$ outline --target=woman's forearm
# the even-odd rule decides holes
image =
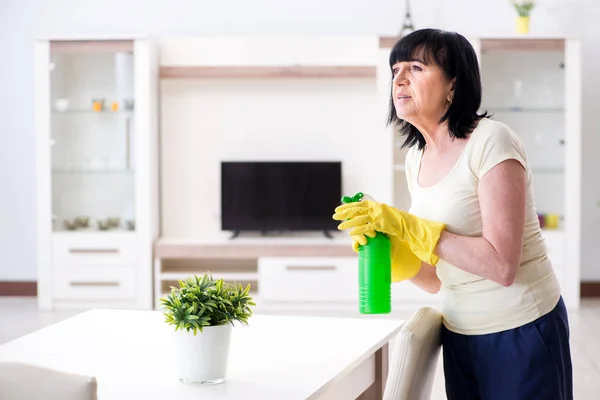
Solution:
[[[510,254],[507,256],[502,256],[502,252],[498,251],[490,241],[483,237],[469,237],[453,234],[447,231],[443,231],[439,240],[435,252],[440,258],[457,267],[463,270],[493,281],[504,286],[510,286],[514,281],[515,277],[521,258],[521,254]]]
[[[418,273],[414,277],[410,279],[412,283],[416,285],[420,288],[430,293],[435,294],[439,292],[441,285],[440,279],[437,277],[435,267],[432,266],[424,262],[423,261]]]

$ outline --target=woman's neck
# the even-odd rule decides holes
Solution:
[[[453,138],[450,134],[447,123],[445,122],[441,124],[436,123],[426,124],[416,126],[424,137],[428,151],[436,153],[441,150],[447,147],[453,143]]]

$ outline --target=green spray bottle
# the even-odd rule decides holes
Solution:
[[[362,314],[386,314],[391,312],[391,244],[389,239],[381,232],[377,232],[374,238],[365,237],[368,241],[366,245],[359,245],[358,251],[359,312]],[[343,203],[348,203],[373,199],[359,191],[353,197],[345,196],[341,199]]]

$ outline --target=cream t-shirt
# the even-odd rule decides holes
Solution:
[[[451,331],[467,335],[492,333],[514,328],[530,322],[551,311],[560,299],[560,288],[550,262],[536,213],[532,183],[532,176],[521,140],[506,124],[488,119],[482,119],[471,135],[459,159],[447,175],[435,185],[423,188],[418,183],[417,179],[422,153],[415,145],[408,150],[405,163],[407,183],[411,196],[411,207],[409,212],[422,218],[445,223],[448,231],[459,235],[475,237],[482,236],[482,224],[478,193],[478,182],[486,172],[504,160],[516,159],[527,169],[526,218],[521,262],[514,284],[507,287],[463,270],[441,259],[436,266],[437,275],[442,283],[440,292],[442,301],[443,324]]]

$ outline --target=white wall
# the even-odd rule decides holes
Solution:
[[[391,201],[389,175],[391,160],[390,134],[386,127],[385,91],[380,92],[377,77],[332,79],[320,78],[285,79],[279,78],[162,80],[161,85],[162,234],[170,238],[179,237],[211,241],[230,235],[220,230],[220,161],[342,161],[342,193],[367,192],[384,201]],[[270,40],[267,45],[264,39],[237,38],[202,40],[188,40],[164,39],[161,45],[161,65],[307,65],[369,65],[375,68],[379,52],[379,40],[375,35],[368,37]]]
[[[0,51],[3,61],[0,77],[0,133],[3,139],[0,154],[0,280],[35,280],[34,209],[35,184],[33,159],[34,155],[33,98],[33,56],[32,41],[36,36],[77,34],[90,35],[145,32],[160,35],[208,35],[212,36],[267,35],[374,35],[395,33],[402,23],[404,3],[396,0],[363,1],[355,0],[313,0],[293,1],[266,0],[217,2],[196,0],[178,1],[146,0],[87,2],[72,0],[1,0],[0,5]],[[600,96],[600,79],[595,72],[600,68],[600,28],[597,23],[600,13],[600,3],[593,0],[568,1],[545,0],[533,16],[532,31],[540,33],[559,32],[578,34],[583,39],[584,171],[583,280],[600,280],[600,267],[595,262],[595,245],[600,239],[600,209],[596,204],[600,196],[600,185],[594,175],[600,168],[600,160],[595,153],[600,148],[599,125],[596,116],[597,100]],[[413,0],[414,19],[418,27],[434,26],[461,31],[465,35],[512,33],[514,13],[506,0],[487,0],[483,8],[480,0]]]
[[[33,49],[31,41],[33,37],[33,19],[30,11],[26,11],[26,1],[20,4],[16,1],[0,1],[0,52],[2,60],[0,70],[0,280],[34,280],[36,276],[35,253],[35,159],[33,110]]]
[[[385,113],[377,109],[377,91],[375,79],[346,79],[334,80],[312,79],[232,79],[214,80],[204,81],[167,81],[162,83],[162,130],[165,134],[162,143],[162,221],[163,235],[167,237],[189,237],[211,241],[225,235],[220,232],[220,161],[256,161],[287,160],[343,161],[343,193],[367,192],[378,193],[390,191],[387,180],[374,180],[380,168],[389,168],[389,163],[373,161],[365,164],[365,155],[377,156],[385,128]],[[367,136],[378,134],[372,129],[379,124],[382,128],[380,138]]]

